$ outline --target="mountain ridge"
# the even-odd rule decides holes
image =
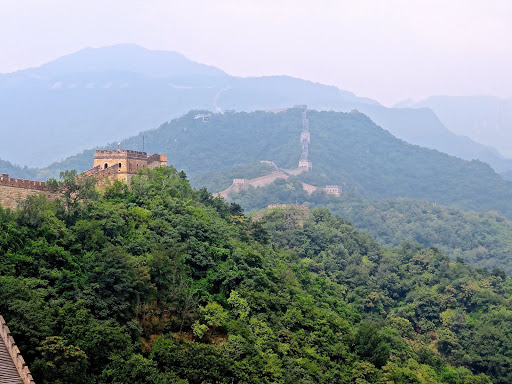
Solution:
[[[511,161],[497,157],[493,151],[476,143],[461,139],[446,129],[433,114],[411,110],[403,111],[386,108],[374,100],[358,96],[336,87],[285,76],[250,77],[244,78],[231,76],[217,68],[196,63],[175,52],[155,51],[129,44],[99,48],[87,48],[38,67],[0,76],[0,101],[4,107],[0,117],[0,128],[5,138],[0,144],[0,157],[16,164],[35,166],[45,165],[87,149],[132,136],[194,109],[217,110],[252,110],[281,108],[296,104],[309,104],[313,109],[346,111],[357,109],[367,114],[378,124],[400,138],[415,144],[431,147],[469,160],[478,158],[489,163],[500,172],[512,169]],[[19,140],[22,135],[28,139],[23,142]],[[17,131],[17,136],[5,133]]]
[[[408,107],[415,108],[428,107],[434,111],[449,129],[458,134],[462,134],[482,143],[496,148],[502,155],[509,156],[512,154],[512,147],[507,144],[512,138],[510,131],[510,127],[512,127],[512,98],[502,98],[488,95],[458,96],[434,95],[420,101],[407,103]]]
[[[315,186],[343,185],[344,190],[356,192],[367,199],[405,197],[449,205],[467,210],[486,211],[496,210],[508,217],[512,217],[512,183],[506,181],[487,164],[477,160],[467,161],[433,150],[410,144],[393,136],[362,113],[322,112],[309,110],[308,114],[311,142],[309,146],[309,159],[313,165],[313,170],[300,176],[302,181]],[[218,184],[219,176],[237,165],[269,160],[281,168],[290,169],[296,168],[301,154],[300,137],[302,129],[301,111],[297,109],[289,109],[279,113],[263,112],[227,112],[223,114],[212,114],[207,121],[193,118],[202,111],[193,111],[158,128],[144,133],[145,149],[167,155],[169,162],[189,175],[195,186],[224,189],[232,183],[229,179],[224,186]],[[56,175],[60,171],[73,168],[81,171],[89,168],[95,151],[89,150],[38,172]],[[121,141],[122,148],[142,149],[143,134]],[[109,148],[116,148],[114,142]]]

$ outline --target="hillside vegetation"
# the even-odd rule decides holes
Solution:
[[[438,383],[463,384],[510,383],[512,333],[511,282],[503,273],[478,270],[460,262],[454,263],[438,251],[410,244],[388,251],[344,220],[331,215],[326,209],[314,209],[307,217],[294,210],[274,210],[257,223],[245,218],[237,205],[228,205],[205,191],[192,189],[182,174],[171,168],[162,168],[133,179],[131,190],[117,182],[100,197],[87,182],[79,186],[80,201],[65,193],[64,201],[48,202],[42,197],[30,197],[16,212],[0,209],[0,309],[36,379],[41,384],[106,383],[360,383]],[[74,179],[69,172],[63,182],[69,187]]]
[[[334,201],[326,205],[333,212],[349,220],[358,228],[365,229],[381,244],[390,247],[396,247],[406,240],[412,240],[425,246],[439,248],[453,259],[460,258],[469,263],[479,267],[499,268],[512,275],[512,222],[493,212],[466,212],[453,208],[438,205],[427,202],[407,199],[377,200],[368,201],[347,198]]]
[[[344,194],[340,197],[329,196],[321,192],[315,192],[311,196],[306,193],[297,179],[288,179],[287,181],[279,180],[271,186],[243,191],[233,196],[231,200],[249,211],[255,211],[266,208],[268,204],[305,204],[311,207],[325,207],[349,221],[358,228],[368,231],[379,244],[389,247],[398,247],[402,242],[411,240],[428,247],[437,247],[454,260],[459,258],[478,267],[499,268],[512,275],[512,222],[495,212],[466,212],[459,209],[417,200],[404,199],[366,200],[352,194]]]
[[[405,143],[377,126],[364,114],[308,111],[311,132],[310,157],[314,171],[304,176],[305,181],[315,185],[340,184],[368,198],[406,197],[426,200],[470,210],[485,211],[496,210],[508,216],[512,215],[512,183],[506,182],[487,165],[477,161],[468,162],[445,154]],[[301,129],[300,111],[292,109],[278,114],[260,112],[213,115],[210,121],[204,123],[194,119],[192,113],[146,134],[147,143],[154,151],[168,154],[170,162],[185,170],[198,185],[213,185],[207,178],[202,180],[197,178],[211,171],[224,171],[236,165],[262,160],[273,160],[280,168],[296,168],[300,152],[299,138]],[[141,141],[140,137],[123,142],[125,147],[134,147]]]
[[[310,158],[313,164],[313,171],[303,176],[303,180],[314,185],[338,184],[367,198],[381,198],[404,197],[424,200],[468,210],[483,211],[497,211],[508,217],[512,217],[512,183],[506,181],[486,164],[478,161],[466,161],[401,141],[373,123],[367,116],[357,112],[349,113],[308,111],[311,135]],[[265,112],[215,114],[206,122],[195,118],[195,111],[144,134],[147,151],[167,154],[169,162],[188,173],[196,186],[208,186],[214,193],[219,186],[217,173],[225,172],[233,167],[265,160],[272,160],[281,168],[296,168],[300,154],[299,138],[301,129],[300,110],[291,109],[277,114]],[[88,151],[40,171],[44,175],[55,174],[64,169],[86,170],[91,166],[94,151]],[[123,148],[141,149],[142,135],[121,142]]]

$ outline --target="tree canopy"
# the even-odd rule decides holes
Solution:
[[[278,209],[268,212],[259,222],[246,218],[237,204],[229,204],[205,191],[192,189],[184,174],[171,167],[148,170],[133,178],[130,188],[118,182],[106,188],[100,196],[90,196],[67,207],[65,201],[48,201],[42,196],[29,197],[16,212],[0,208],[0,309],[38,383],[304,383],[509,383],[512,379],[508,366],[512,365],[511,323],[511,280],[499,271],[478,270],[462,262],[453,262],[438,250],[409,242],[391,250],[379,246],[370,236],[321,207],[306,215],[293,209]]]

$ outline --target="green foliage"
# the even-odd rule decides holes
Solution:
[[[390,247],[399,246],[404,240],[412,240],[425,246],[439,248],[453,259],[459,257],[470,263],[479,267],[494,268],[500,268],[508,273],[512,273],[512,263],[509,256],[512,251],[512,222],[495,212],[466,212],[456,209],[426,202],[407,199],[365,201],[351,196],[332,200],[325,205],[333,212],[349,220],[357,227],[368,231],[380,244]]]
[[[249,304],[248,306],[247,300],[246,300],[242,297],[240,295],[237,291],[232,291],[230,294],[229,298],[227,300],[229,304],[233,307],[233,311],[236,316],[242,320],[246,319],[250,311]]]
[[[364,322],[359,325],[355,339],[355,345],[354,349],[356,353],[364,359],[367,360],[377,367],[380,368],[387,363],[390,353],[390,347],[376,325]]]
[[[512,219],[512,183],[506,181],[486,164],[479,161],[467,161],[436,151],[409,144],[395,137],[375,124],[365,115],[356,111],[349,113],[308,111],[311,140],[309,155],[314,170],[298,177],[303,181],[314,185],[341,184],[345,191],[353,191],[364,197],[373,199],[403,197],[418,199],[474,211],[497,211]],[[194,118],[198,111],[193,111],[158,128],[144,133],[147,147],[153,151],[168,155],[168,161],[189,175],[196,186],[205,186],[215,192],[225,189],[235,177],[251,178],[261,175],[265,167],[257,162],[264,160],[273,160],[278,167],[291,169],[297,167],[300,154],[301,110],[291,109],[278,113],[258,112],[213,114],[206,123]],[[93,151],[87,151],[63,162],[38,171],[41,176],[60,170],[73,168],[81,170],[89,169],[94,155]],[[126,148],[140,148],[141,136],[122,141],[122,146]]]
[[[309,196],[302,189],[297,179],[279,180],[267,187],[242,191],[231,198],[234,202],[243,206],[249,211],[265,208],[269,203],[305,204],[311,207],[327,207],[334,213],[347,219],[358,228],[368,231],[379,244],[389,247],[398,247],[405,241],[411,240],[427,247],[437,247],[453,259],[461,258],[467,262],[478,267],[497,268],[510,274],[512,270],[512,261],[509,256],[512,251],[512,222],[495,212],[469,212],[428,202],[408,199],[365,200],[350,193],[339,197],[330,196],[316,192]]]
[[[425,249],[411,242],[389,251],[323,207],[309,211],[279,209],[270,212],[257,224],[246,218],[238,205],[229,205],[205,191],[191,188],[184,174],[170,168],[147,170],[134,178],[130,188],[115,184],[98,198],[81,199],[70,205],[31,197],[15,212],[0,209],[0,314],[4,316],[36,379],[40,383],[141,383],[146,384],[245,383],[469,383],[510,383],[512,317],[510,281],[504,274],[475,269],[461,262],[452,262],[437,249]]]
[[[208,325],[216,327],[222,326],[226,321],[228,316],[227,312],[219,304],[214,302],[215,303],[209,303],[205,306],[199,306],[199,312],[202,316]]]
[[[41,382],[46,383],[66,384],[71,382],[76,383],[87,383],[87,355],[77,347],[68,344],[62,337],[55,336],[53,337],[47,337],[38,348],[41,357],[35,360],[33,365],[34,369],[34,374],[41,378]]]

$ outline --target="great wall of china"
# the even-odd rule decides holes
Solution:
[[[158,154],[149,155],[145,152],[119,149],[117,150],[97,150],[95,153],[93,167],[77,176],[87,176],[96,178],[99,182],[100,188],[106,183],[118,180],[129,183],[133,175],[137,173],[140,169],[157,167],[167,165],[167,156]],[[45,182],[20,179],[10,177],[6,174],[0,174],[0,207],[13,209],[17,208],[19,202],[32,195],[44,194],[48,199],[52,200],[60,196],[57,192],[51,190]]]
[[[24,200],[30,196],[40,194],[44,194],[47,198],[52,199],[56,198],[58,195],[53,192],[47,187],[45,182],[27,180],[9,177],[7,174],[0,174],[0,206],[13,209],[17,207],[18,202]]]
[[[251,188],[249,187],[257,188],[269,185],[280,179],[286,179],[291,176],[296,176],[302,173],[312,170],[312,164],[309,160],[309,145],[311,141],[311,137],[309,129],[309,121],[307,117],[307,105],[296,105],[292,108],[302,109],[302,131],[300,137],[300,141],[302,149],[297,169],[285,169],[277,167],[273,161],[263,160],[261,162],[273,166],[274,170],[271,174],[252,179],[233,179],[232,185],[217,194],[224,198],[228,198],[231,194],[239,192]],[[324,187],[319,187],[304,183],[302,183],[303,188],[308,194],[312,194],[315,190],[323,190],[325,193],[340,196],[341,192],[341,187],[337,185],[328,185]],[[286,109],[268,112],[278,113]]]
[[[8,327],[3,317],[0,314],[0,383],[12,384],[35,384],[30,371],[12,337]]]

